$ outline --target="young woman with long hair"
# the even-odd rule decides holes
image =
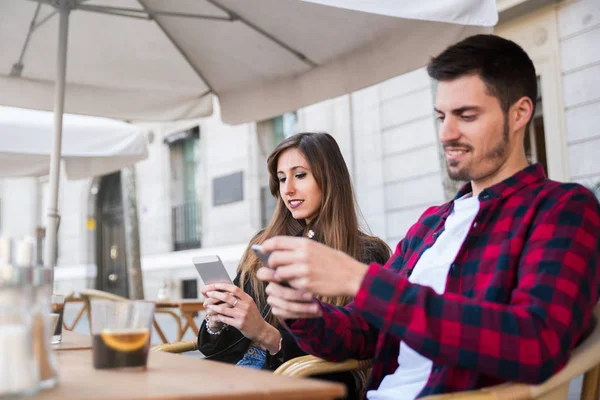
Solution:
[[[283,141],[268,157],[268,167],[271,193],[277,200],[277,205],[269,225],[253,237],[240,262],[234,284],[205,285],[201,290],[206,300],[207,317],[203,323],[198,338],[198,348],[208,358],[250,367],[274,370],[285,361],[305,354],[283,328],[279,329],[278,319],[272,314],[266,301],[265,284],[257,279],[256,272],[262,265],[255,253],[251,249],[251,245],[261,243],[268,238],[279,235],[304,236],[346,253],[365,263],[376,262],[384,265],[391,255],[389,247],[380,239],[364,233],[359,227],[357,207],[349,173],[338,145],[333,137],[325,133],[300,133]],[[343,307],[353,299],[346,297],[327,297],[320,300]]]

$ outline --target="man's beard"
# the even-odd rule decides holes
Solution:
[[[505,158],[507,152],[509,141],[509,134],[507,116],[504,120],[502,139],[496,146],[485,154],[484,161],[495,160],[501,160]],[[447,161],[447,168],[450,179],[457,181],[469,181],[482,178],[479,176],[474,176],[472,170],[477,160],[471,159],[471,164],[467,165],[461,169],[457,170],[452,170],[453,164],[458,165],[459,162]],[[452,147],[468,147],[472,153],[473,147],[461,145],[458,143],[450,143],[445,146]]]

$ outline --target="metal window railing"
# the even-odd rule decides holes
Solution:
[[[178,206],[172,207],[172,229],[173,247],[175,251],[181,250],[192,249],[201,247],[201,213],[200,204],[196,202],[189,202]]]

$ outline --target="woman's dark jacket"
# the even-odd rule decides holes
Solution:
[[[203,320],[198,337],[198,349],[209,359],[234,364],[241,359],[251,343],[250,339],[244,337],[242,333],[233,327],[229,327],[217,335],[212,335],[207,332],[207,323]],[[263,369],[274,370],[290,359],[306,355],[298,346],[287,330],[283,327],[279,328],[282,339],[281,351],[272,356],[268,351]],[[374,263],[385,264],[390,256],[390,251],[383,241],[371,241],[361,251],[360,261],[366,263]],[[345,382],[352,387],[347,380],[352,378],[346,373],[332,374],[326,377],[333,380]],[[244,284],[245,292],[257,301],[250,284]],[[264,319],[268,314],[270,306],[260,311]],[[233,283],[238,287],[240,277],[238,272]]]

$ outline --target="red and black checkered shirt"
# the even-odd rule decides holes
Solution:
[[[425,250],[431,247],[444,228],[445,221],[452,211],[453,202],[428,209],[410,229],[386,265],[371,264],[353,303],[343,308],[321,303],[323,318],[287,321],[287,326],[304,351],[331,361],[341,361],[348,358],[375,359],[368,389],[377,389],[382,379],[397,370],[400,340],[434,363],[427,384],[419,396],[474,389],[508,381],[541,383],[564,366],[571,350],[582,336],[591,319],[593,309],[598,300],[600,256],[600,206],[591,192],[579,184],[554,182],[547,179],[540,165],[532,165],[504,181],[484,190],[479,196],[480,209],[460,250],[450,268],[444,294],[438,294],[431,288],[409,282],[408,277]],[[472,191],[467,184],[455,197],[459,198]]]

